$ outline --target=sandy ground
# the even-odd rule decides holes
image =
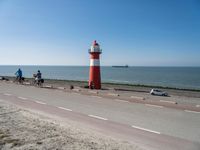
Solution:
[[[133,145],[127,142],[114,139],[108,136],[102,135],[99,133],[95,133],[95,131],[89,132],[87,128],[81,127],[82,128],[77,128],[78,125],[73,122],[68,122],[64,124],[55,119],[49,118],[41,114],[32,112],[12,105],[4,102],[0,100],[0,150],[27,150],[25,149],[32,150],[43,150],[47,149],[58,150],[62,149],[65,150],[142,150],[137,146]]]

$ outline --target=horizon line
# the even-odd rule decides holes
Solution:
[[[39,66],[43,67],[47,66],[46,67],[50,66],[65,67],[63,66],[70,67],[91,67],[88,65],[35,65],[31,64],[25,65],[20,64],[20,65],[14,64],[10,64],[6,65],[8,64],[4,65],[6,64],[1,65],[0,63],[0,66],[19,66],[17,67],[24,66]],[[158,66],[152,65],[153,66],[149,65],[150,66],[146,65],[127,65],[130,67],[200,67],[200,66],[190,65],[187,66],[185,65],[178,66],[177,64],[177,66],[163,65]],[[123,65],[101,65],[101,67],[105,67],[120,66],[125,66]]]

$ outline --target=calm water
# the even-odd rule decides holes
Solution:
[[[103,82],[108,82],[134,84],[155,85],[182,88],[200,89],[200,67],[137,67],[121,68],[105,67],[101,67],[101,74]],[[36,72],[39,68],[41,71],[44,78],[55,79],[77,80],[81,80],[86,81],[88,80],[89,67],[55,66],[20,66],[23,72],[23,76],[28,77],[32,77],[32,74]],[[14,76],[14,74],[18,68],[18,66],[0,66],[0,76]]]

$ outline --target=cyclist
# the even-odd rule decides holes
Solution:
[[[17,80],[20,84],[22,80],[22,70],[19,68],[15,74],[16,76],[16,82]]]
[[[42,83],[40,83],[42,79],[42,75],[39,69],[37,73],[35,76],[35,81],[38,85],[40,84]]]

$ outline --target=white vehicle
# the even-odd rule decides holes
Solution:
[[[164,96],[168,96],[168,93],[157,89],[152,89],[150,92],[151,95]]]

